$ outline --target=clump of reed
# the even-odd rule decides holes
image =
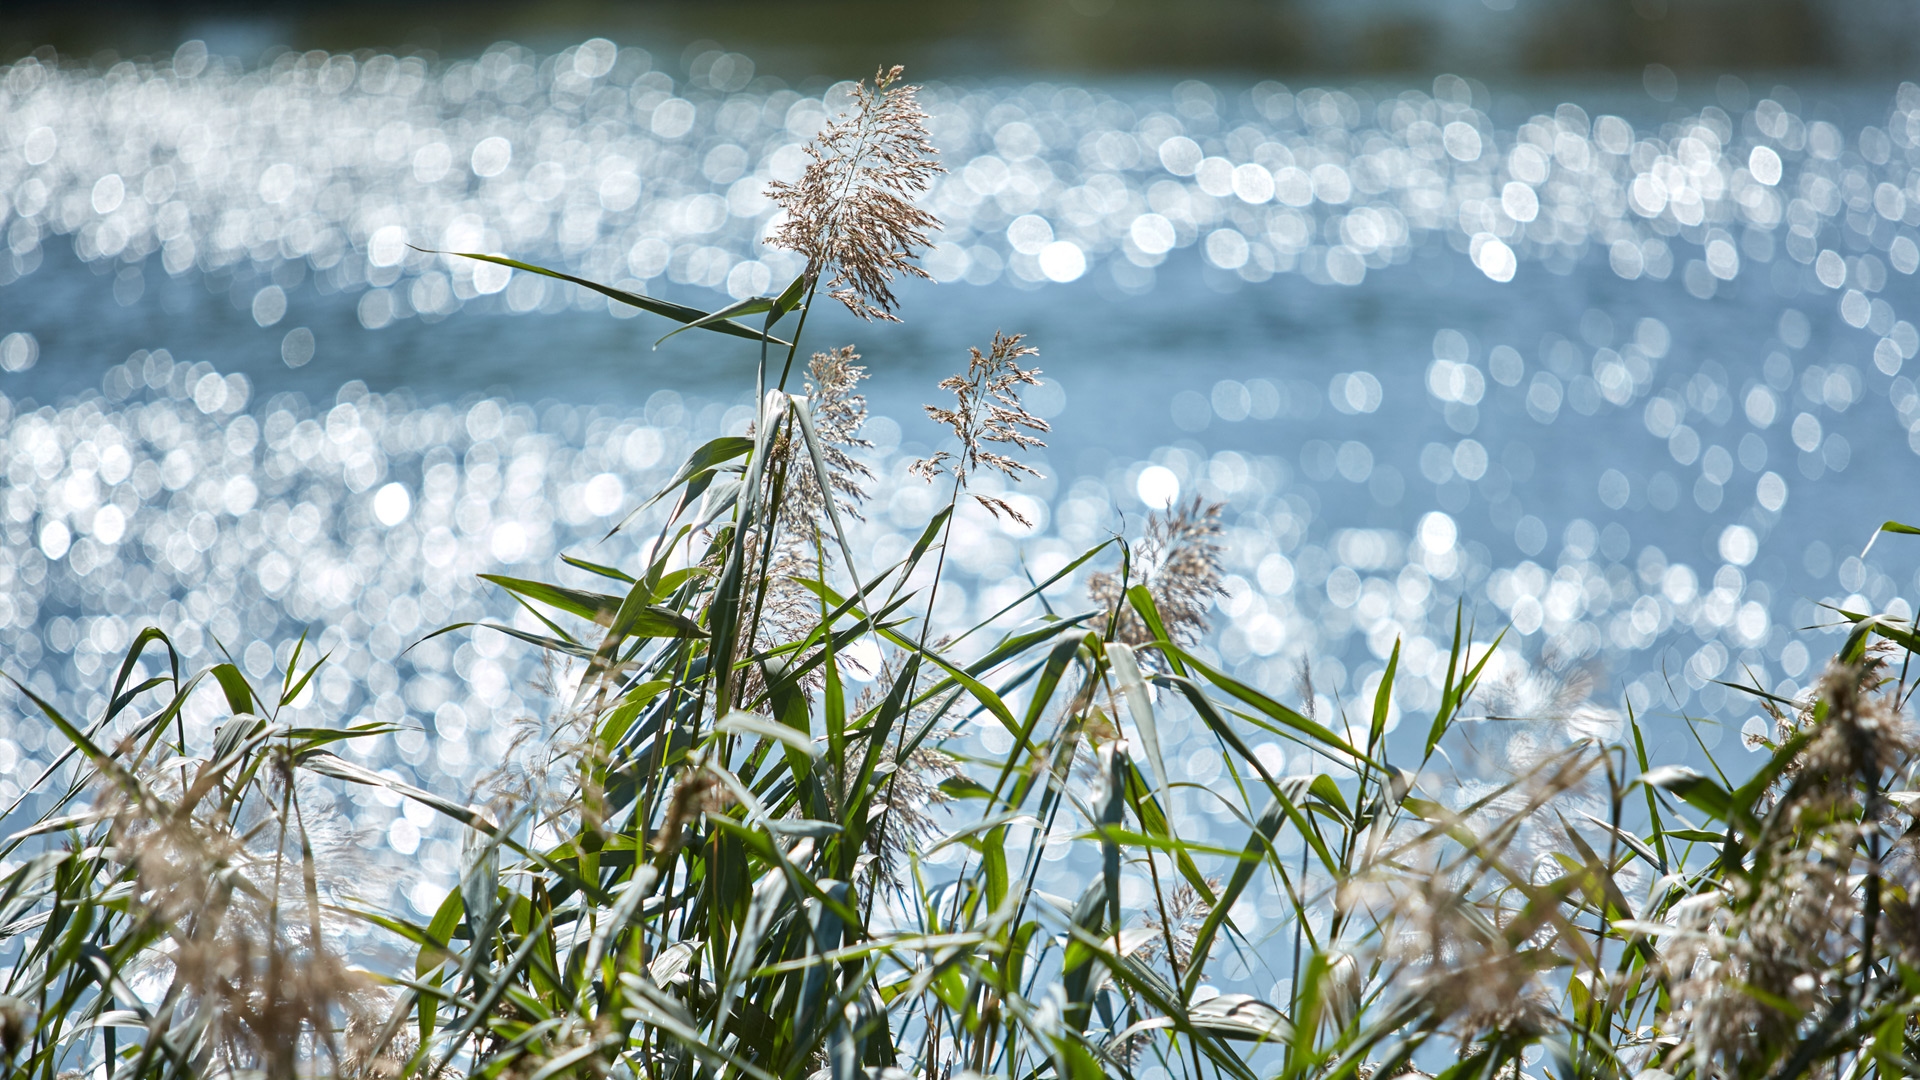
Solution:
[[[937,223],[913,202],[937,166],[912,89],[894,67],[860,89],[796,183],[772,192],[788,213],[776,240],[806,255],[807,271],[780,293],[709,313],[580,282],[686,326],[756,343],[756,416],[750,433],[707,442],[654,499],[669,506],[645,563],[624,569],[569,559],[597,588],[491,576],[542,625],[446,629],[511,634],[561,665],[548,726],[498,769],[482,807],[403,784],[332,752],[390,726],[302,727],[279,719],[325,658],[262,690],[228,662],[187,674],[157,629],[134,641],[102,716],[72,720],[32,698],[73,748],[39,783],[43,814],[5,840],[0,888],[0,1058],[20,1077],[834,1077],[1289,1077],[1755,1077],[1907,1075],[1920,1066],[1920,751],[1906,717],[1913,624],[1861,614],[1823,681],[1801,702],[1753,691],[1777,722],[1765,765],[1740,783],[1648,762],[1639,717],[1622,722],[1546,676],[1482,687],[1488,656],[1457,621],[1439,706],[1389,738],[1398,649],[1365,716],[1318,716],[1306,670],[1299,708],[1210,664],[1198,649],[1220,581],[1218,508],[1192,502],[1091,550],[976,625],[935,625],[953,519],[966,501],[1017,518],[1015,506],[972,484],[984,469],[1017,482],[1047,426],[1021,404],[1032,347],[997,331],[927,409],[954,442],[916,467],[946,495],[905,557],[886,567],[857,559],[842,527],[864,502],[862,370],[851,345],[810,354],[800,393],[789,389],[807,315],[821,288],[863,318],[896,318],[891,288]],[[378,787],[453,819],[468,837],[460,882],[425,922],[365,907],[353,897],[351,845],[328,805],[349,786]],[[1493,720],[1557,730],[1470,802],[1452,769],[1475,700]],[[1222,778],[1204,786],[1170,770],[1162,720],[1188,715]],[[216,694],[228,719],[196,746],[179,719],[193,694]],[[1192,834],[1190,808],[1204,800],[1234,822],[1234,845]],[[1064,854],[1085,885],[1075,897],[1040,889],[1042,864]],[[1070,575],[1098,562],[1083,604],[1040,599]],[[862,695],[850,695],[843,669],[859,652],[883,658]],[[1255,963],[1287,974],[1271,994],[1231,990]],[[1009,750],[983,759],[961,734],[997,728]],[[1278,932],[1254,939],[1249,910],[1277,911]],[[1286,744],[1284,774],[1252,741]]]

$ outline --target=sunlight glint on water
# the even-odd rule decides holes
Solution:
[[[1404,92],[1230,86],[929,88],[926,97],[949,172],[928,199],[947,226],[925,263],[941,282],[1037,288],[1103,275],[1119,294],[1145,294],[1196,273],[1221,289],[1293,275],[1324,288],[1372,289],[1428,250],[1514,289],[1542,273],[1652,282],[1701,304],[1734,287],[1784,296],[1737,365],[1674,355],[1672,319],[1594,308],[1534,348],[1484,328],[1440,329],[1416,374],[1349,368],[1328,378],[1228,377],[1171,395],[1161,429],[1143,432],[1136,458],[1010,495],[1038,525],[1031,536],[966,513],[952,553],[967,582],[941,595],[953,615],[985,616],[1087,545],[1193,494],[1228,504],[1227,579],[1211,654],[1280,688],[1311,659],[1323,717],[1364,713],[1395,640],[1403,643],[1398,707],[1418,711],[1437,699],[1457,600],[1479,615],[1483,643],[1510,620],[1521,659],[1597,669],[1601,705],[1711,716],[1732,732],[1754,711],[1713,680],[1748,681],[1792,697],[1820,660],[1788,632],[1820,619],[1814,600],[1907,612],[1891,562],[1862,563],[1818,521],[1788,527],[1782,516],[1819,486],[1905,471],[1920,398],[1904,369],[1920,336],[1895,307],[1920,263],[1914,160],[1920,91],[1908,84],[1846,126],[1805,116],[1791,92],[1656,118],[1564,105],[1499,126],[1485,87],[1446,77]],[[774,225],[765,183],[798,175],[802,144],[842,98],[755,79],[747,57],[703,57],[690,78],[657,70],[647,53],[594,41],[548,58],[508,45],[442,68],[406,58],[285,54],[258,71],[184,45],[171,65],[88,72],[21,61],[0,77],[0,286],[41,271],[45,244],[68,244],[130,306],[153,276],[233,275],[255,324],[277,327],[306,293],[347,305],[370,331],[413,318],[602,306],[595,296],[409,246],[505,251],[636,289],[698,288],[740,297],[779,287],[799,266],[758,242]],[[98,394],[32,408],[1,377],[0,458],[8,467],[0,564],[0,640],[11,672],[82,715],[99,711],[105,664],[150,620],[204,664],[223,646],[255,677],[273,676],[303,627],[332,659],[303,706],[317,719],[411,720],[420,728],[360,748],[368,763],[458,784],[500,758],[518,718],[543,715],[529,650],[489,632],[406,646],[445,622],[512,614],[473,574],[518,566],[539,577],[659,486],[700,439],[745,427],[746,408],[660,392],[640,411],[491,400],[432,406],[351,384],[323,404],[256,390],[248,378],[142,350],[109,372]],[[1647,442],[1648,468],[1580,476],[1575,516],[1534,512],[1557,479],[1545,458],[1567,415],[1603,418],[1620,440]],[[1392,463],[1372,437],[1312,438],[1266,453],[1210,448],[1200,441],[1242,423],[1309,420],[1327,410],[1363,422],[1434,428],[1414,459]],[[355,814],[370,843],[419,867],[407,899],[428,912],[459,861],[449,829],[372,799]],[[905,475],[899,425],[875,456],[883,479],[857,544],[879,564],[897,558],[935,496]],[[0,798],[52,756],[40,727],[14,708],[0,750]],[[1696,552],[1648,544],[1664,517],[1698,510],[1708,539]],[[0,323],[0,370],[35,368],[39,342]],[[289,368],[314,356],[312,332],[293,327],[281,351]],[[1101,407],[1093,375],[1065,370],[1078,409]],[[1175,771],[1204,785],[1218,758],[1176,753]],[[1794,586],[1756,574],[1763,555],[1792,569]],[[1525,420],[1535,436],[1498,444],[1489,431]],[[1195,837],[1208,835],[1203,807],[1176,803]],[[636,553],[625,537],[592,557],[611,562]],[[1078,578],[1052,591],[1055,604],[1080,602]],[[1004,752],[988,725],[977,746]]]

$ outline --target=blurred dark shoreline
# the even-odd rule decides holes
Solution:
[[[271,47],[341,50],[375,47],[454,57],[472,55],[503,39],[545,50],[599,35],[665,55],[714,45],[752,55],[761,72],[792,80],[865,70],[881,59],[905,63],[923,77],[1216,73],[1368,76],[1470,72],[1484,78],[1638,72],[1654,63],[1685,73],[1817,71],[1851,76],[1909,71],[1920,56],[1920,5],[1898,0],[1078,0],[955,0],[939,4],[870,0],[551,0],[537,4],[523,0],[283,0],[247,3],[200,0],[8,0],[0,14],[0,62],[49,46],[70,58],[103,61],[169,54],[182,39],[202,38],[216,51],[252,60]]]

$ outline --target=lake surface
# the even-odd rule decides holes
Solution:
[[[927,201],[947,224],[925,262],[936,280],[902,288],[902,325],[866,325],[824,304],[807,330],[812,349],[855,343],[866,364],[876,480],[856,546],[878,562],[897,555],[935,502],[903,466],[940,443],[919,406],[997,329],[1027,333],[1048,379],[1030,398],[1053,425],[1038,480],[1017,487],[1031,532],[963,514],[942,614],[985,618],[1037,576],[1113,534],[1138,537],[1149,512],[1195,495],[1224,505],[1227,580],[1208,647],[1226,664],[1286,692],[1310,661],[1321,715],[1367,714],[1388,654],[1403,643],[1396,716],[1436,702],[1457,604],[1485,643],[1510,625],[1486,710],[1562,739],[1615,730],[1630,704],[1659,760],[1699,762],[1703,745],[1742,769],[1741,733],[1758,711],[1717,679],[1799,694],[1837,643],[1822,603],[1908,615],[1919,557],[1907,537],[1859,553],[1880,521],[1920,518],[1913,275],[1920,262],[1920,91],[1910,85],[1720,83],[1713,101],[1656,101],[1640,83],[1494,87],[1446,76],[1429,84],[1336,88],[1191,82],[935,85],[924,94],[948,172]],[[571,288],[419,252],[408,245],[497,251],[706,307],[783,286],[798,265],[758,243],[772,220],[764,184],[796,175],[800,145],[846,97],[845,85],[787,87],[718,50],[680,68],[598,39],[551,56],[503,45],[469,62],[291,52],[253,69],[186,44],[169,63],[88,71],[24,61],[0,73],[0,529],[0,653],[8,671],[82,714],[100,708],[119,649],[148,622],[163,626],[198,664],[226,649],[255,676],[271,677],[305,629],[334,657],[301,707],[332,723],[366,715],[421,727],[364,749],[368,761],[443,786],[469,784],[500,757],[519,718],[545,715],[525,650],[492,633],[404,648],[439,624],[510,611],[473,573],[555,577],[556,552],[631,561],[633,541],[599,537],[704,439],[746,424],[754,355],[748,344],[689,334],[652,347],[669,326]],[[446,827],[372,802],[349,811],[382,851],[419,869],[391,886],[429,910],[458,865]],[[8,799],[50,756],[43,727],[10,698],[0,742],[0,794]],[[1591,687],[1588,701],[1554,701],[1526,671]],[[1176,766],[1201,784],[1219,764],[1203,746]],[[1052,591],[1067,606],[1083,597],[1076,579]]]

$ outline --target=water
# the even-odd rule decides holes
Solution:
[[[869,326],[824,309],[808,331],[816,348],[856,341],[869,367],[877,484],[855,550],[889,562],[934,504],[903,466],[940,442],[918,407],[997,327],[1030,333],[1049,380],[1031,398],[1055,426],[1037,480],[1014,489],[1033,531],[962,514],[945,617],[990,615],[1033,574],[1191,494],[1226,504],[1227,578],[1212,655],[1275,688],[1312,661],[1322,715],[1365,714],[1395,640],[1404,643],[1396,715],[1434,704],[1458,602],[1486,640],[1511,623],[1503,677],[1531,666],[1592,674],[1599,714],[1636,708],[1660,760],[1698,760],[1695,738],[1740,763],[1739,732],[1756,710],[1717,678],[1797,694],[1836,639],[1799,629],[1833,619],[1818,603],[1909,613],[1916,558],[1893,540],[1855,557],[1879,521],[1913,517],[1915,298],[1920,91],[1913,86],[1721,87],[1719,101],[1663,106],[1637,86],[1494,89],[1446,76],[1430,85],[1337,90],[1197,83],[935,86],[925,95],[949,171],[928,202],[948,223],[926,263],[938,281],[903,289],[903,326]],[[758,244],[772,218],[761,187],[797,169],[797,147],[845,96],[845,86],[785,88],[728,53],[667,73],[642,51],[594,41],[550,57],[503,45],[470,64],[290,53],[255,71],[184,45],[169,66],[60,71],[25,60],[0,77],[0,457],[7,469],[0,555],[0,645],[9,671],[76,712],[99,709],[111,662],[141,624],[158,623],[200,664],[226,649],[253,675],[271,676],[304,628],[334,657],[300,708],[329,723],[364,716],[420,726],[361,749],[368,762],[457,790],[503,753],[514,719],[544,712],[527,651],[495,633],[404,647],[444,622],[511,613],[475,572],[553,577],[559,550],[613,563],[636,556],[631,540],[598,538],[703,438],[745,426],[750,347],[686,334],[653,351],[664,326],[583,292],[411,250],[407,244],[502,251],[709,307],[785,283],[794,259]],[[458,841],[445,826],[372,799],[348,809],[372,853],[417,869],[367,886],[427,912],[453,880]],[[13,708],[0,737],[0,797],[11,798],[51,755],[40,725]],[[1175,769],[1204,784],[1217,759],[1178,748]],[[1175,803],[1192,836],[1209,834],[1204,807]]]

